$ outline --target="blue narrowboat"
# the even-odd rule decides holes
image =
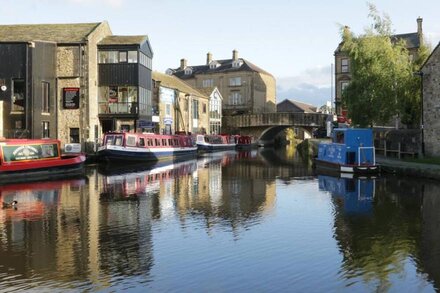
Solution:
[[[317,170],[334,171],[342,173],[357,173],[361,174],[370,173],[376,173],[379,171],[379,167],[375,161],[375,149],[373,143],[373,136],[372,129],[348,128],[335,128],[331,136],[332,140],[331,142],[321,142],[318,147],[318,156],[315,160],[315,165]]]

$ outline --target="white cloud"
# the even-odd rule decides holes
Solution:
[[[285,99],[291,99],[318,106],[324,105],[326,102],[331,100],[331,85],[332,77],[331,66],[324,67],[321,67],[309,69],[296,76],[279,78],[277,80],[277,103]]]
[[[116,8],[121,7],[124,1],[125,0],[67,0],[68,2],[82,4],[88,5],[89,4],[100,4],[107,5],[111,7]]]

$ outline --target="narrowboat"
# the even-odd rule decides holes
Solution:
[[[254,142],[254,140],[252,136],[242,135],[237,135],[235,138],[236,144],[236,148],[239,149],[247,149],[252,147],[257,146]]]
[[[330,171],[339,173],[372,174],[379,172],[379,167],[375,161],[375,149],[373,143],[373,135],[371,129],[341,128],[335,128],[332,133],[331,138],[332,138],[331,142],[321,142],[318,147],[318,155],[314,162],[317,170]]]
[[[198,134],[200,135],[196,135],[196,141],[197,147],[199,151],[216,151],[221,150],[234,149],[236,146],[235,138],[234,136],[226,135],[204,135]]]
[[[0,183],[10,183],[26,181],[32,181],[61,178],[67,175],[80,175],[83,171],[84,163],[86,158],[84,154],[80,153],[61,154],[60,141],[55,139],[2,139],[0,142]]]
[[[185,156],[191,156],[196,154],[197,148],[194,144],[191,136],[187,135],[165,135],[149,133],[112,132],[105,134],[103,141],[103,145],[99,147],[97,153],[99,161],[114,162],[118,161],[129,162],[153,162],[168,159],[173,159]]]

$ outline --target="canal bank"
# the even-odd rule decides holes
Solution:
[[[394,158],[386,157],[379,155],[376,158],[377,163],[381,166],[381,171],[385,173],[389,173],[399,175],[440,180],[440,165],[423,163],[411,162]],[[309,139],[304,141],[298,145],[298,150],[302,155],[303,157],[307,157],[312,158],[317,156],[318,148],[319,143],[326,140],[318,139]]]

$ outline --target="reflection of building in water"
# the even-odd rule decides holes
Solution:
[[[405,272],[408,261],[417,254],[420,231],[420,198],[421,188],[408,180],[399,180],[395,178],[366,179],[365,186],[366,195],[359,196],[359,183],[360,179],[337,179],[339,178],[320,177],[320,188],[331,192],[334,206],[334,235],[343,257],[341,273],[348,283],[357,282],[361,276],[365,284],[375,287],[375,291],[387,291],[393,282],[392,277]],[[370,181],[375,182],[375,188],[371,190],[368,186]],[[374,191],[374,197],[368,194],[368,190]]]
[[[422,223],[420,255],[420,270],[426,272],[429,280],[433,282],[436,289],[440,288],[440,211],[440,185],[436,182],[431,182],[428,184],[424,185],[422,207]]]

